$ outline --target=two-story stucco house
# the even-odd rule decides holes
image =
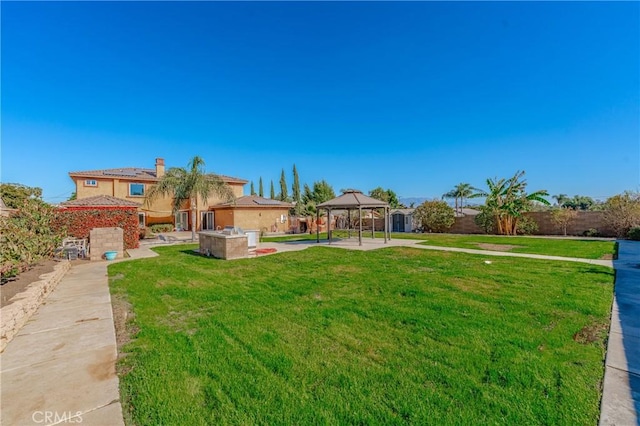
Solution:
[[[132,167],[98,170],[69,172],[69,176],[75,182],[77,200],[100,195],[109,195],[120,199],[142,203],[138,210],[140,227],[161,223],[172,223],[177,230],[191,230],[193,225],[198,230],[212,230],[231,225],[246,228],[272,229],[274,224],[280,224],[278,231],[288,231],[288,221],[284,220],[291,205],[274,200],[254,199],[259,197],[243,197],[243,187],[249,181],[234,177],[219,175],[222,180],[230,186],[237,202],[229,203],[212,194],[205,203],[199,200],[196,224],[191,223],[190,205],[187,200],[182,208],[175,216],[172,211],[172,198],[158,199],[149,206],[144,203],[145,196],[150,187],[156,183],[164,175],[165,169],[164,159],[157,157],[154,169],[136,168]],[[216,211],[218,207],[222,209],[220,218],[216,219]],[[253,208],[246,214],[247,204],[251,204]]]

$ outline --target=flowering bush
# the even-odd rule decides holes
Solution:
[[[53,224],[54,228],[58,230],[64,230],[68,236],[72,236],[78,238],[88,238],[91,230],[97,228],[119,227],[123,229],[124,249],[137,248],[139,241],[139,231],[137,210],[134,208],[110,207],[90,207],[92,208],[72,209],[70,208],[58,210],[56,217]]]
[[[453,209],[446,202],[438,200],[426,201],[416,208],[413,215],[420,225],[424,232],[445,232],[452,226],[455,221],[455,214]]]

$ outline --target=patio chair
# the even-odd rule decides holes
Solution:
[[[79,251],[77,247],[72,247],[68,246],[64,248],[64,253],[65,257],[69,260],[77,260]]]

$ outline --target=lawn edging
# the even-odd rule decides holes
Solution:
[[[13,302],[0,310],[0,352],[3,352],[7,345],[35,312],[46,298],[56,287],[66,273],[70,269],[71,263],[67,260],[63,260],[55,266],[53,272],[47,273],[40,276],[40,280],[33,283],[28,286],[25,291],[17,294],[12,298]]]

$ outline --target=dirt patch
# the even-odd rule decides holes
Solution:
[[[591,343],[603,341],[607,333],[607,324],[593,324],[584,327],[578,332],[574,334],[573,339],[577,342],[581,344],[591,344]]]
[[[118,352],[118,357],[121,358],[126,355],[121,350],[123,346],[130,342],[138,330],[133,324],[132,320],[134,317],[132,306],[123,295],[112,294],[111,298],[114,324],[116,335],[116,340]]]
[[[613,260],[613,254],[608,253],[603,255],[599,258],[602,260]]]
[[[519,248],[524,246],[515,245],[501,244],[480,243],[476,243],[476,245],[480,248],[484,250],[488,250],[506,252],[511,250],[515,248]]]
[[[47,259],[40,262],[30,269],[7,281],[2,283],[0,289],[1,287],[0,307],[3,307],[13,302],[10,301],[13,296],[26,290],[29,285],[40,280],[41,275],[53,272],[57,262],[51,259]]]

